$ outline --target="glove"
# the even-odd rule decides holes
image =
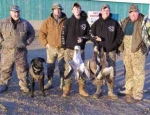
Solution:
[[[120,52],[118,48],[116,49],[116,53],[119,57],[120,55],[121,50]]]
[[[67,46],[63,45],[60,47],[63,48],[65,50],[67,48],[65,47]]]

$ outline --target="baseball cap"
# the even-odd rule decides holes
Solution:
[[[62,6],[60,5],[62,4],[54,3],[51,9],[53,10],[58,8],[59,9],[63,10]]]
[[[11,7],[10,5],[10,11],[20,11],[20,10],[19,6],[12,5]]]
[[[129,13],[132,12],[134,12],[139,11],[138,6],[134,4],[131,4],[129,7]]]
[[[111,9],[109,8],[111,7],[107,4],[105,4],[101,6],[101,10],[107,8]]]

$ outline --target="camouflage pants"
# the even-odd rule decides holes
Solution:
[[[131,94],[135,99],[139,99],[139,100],[143,98],[143,90],[145,78],[145,69],[144,71],[145,65],[146,57],[145,55],[147,51],[146,47],[144,45],[142,46],[141,47],[137,52],[133,53],[131,52],[131,48],[132,36],[125,36],[124,39],[124,56],[123,58],[126,71],[126,76],[125,74],[126,80],[125,79],[126,83],[125,81],[126,94]]]
[[[114,79],[114,78],[116,74],[116,51],[111,51],[113,52],[104,52],[104,57],[106,60],[106,65],[107,67],[111,67],[112,65],[114,73],[114,77],[112,78],[108,78],[113,81],[110,83],[109,80],[107,80],[106,81],[108,88],[109,91],[113,92],[114,84],[115,84]]]
[[[64,49],[62,48],[55,48],[51,47],[46,50],[47,56],[47,64],[48,62],[47,67],[47,72],[48,78],[52,78],[53,76],[54,71],[55,67],[55,64],[58,58],[58,65],[60,73],[60,77],[64,77],[64,69],[65,71],[64,64]]]
[[[69,72],[69,67],[68,63],[66,63],[67,62],[71,61],[73,59],[74,51],[75,50],[67,49],[66,48],[64,58],[65,60],[65,71],[64,75],[67,76]],[[81,55],[83,62],[85,59],[85,54],[83,50],[81,50]],[[69,78],[71,79],[71,75]],[[84,78],[83,81],[85,81]]]
[[[106,59],[106,63],[108,64],[105,64],[109,67],[112,66],[114,70],[114,77],[116,74],[116,51],[111,51],[113,52],[104,52],[104,56]]]
[[[14,67],[14,65],[16,66],[16,70],[19,81],[19,86],[22,87],[27,87],[27,74],[28,70],[27,55],[27,51],[24,47],[24,50],[23,48],[19,49],[10,49],[2,48],[1,57],[1,73],[0,84],[4,84],[8,85],[9,81],[11,78]]]

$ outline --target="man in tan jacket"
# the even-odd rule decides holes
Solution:
[[[61,36],[62,28],[63,24],[66,19],[66,15],[62,12],[63,9],[61,5],[57,3],[54,3],[52,7],[52,11],[53,11],[51,15],[44,21],[40,29],[39,34],[39,39],[42,45],[46,46],[47,60],[47,69],[48,81],[47,83],[44,87],[45,90],[51,88],[52,86],[53,75],[55,67],[55,63],[57,59],[58,61],[58,65],[60,73],[60,88],[61,90],[63,86],[64,68],[64,50],[65,49],[61,48]]]

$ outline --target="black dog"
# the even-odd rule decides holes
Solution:
[[[43,69],[44,71],[43,62],[45,62],[44,58],[38,57],[33,59],[32,59],[30,68],[29,72],[30,74],[30,78],[31,82],[30,80],[31,85],[30,83],[31,87],[31,97],[33,97],[34,96],[33,91],[34,91],[35,81],[38,81],[39,86],[42,92],[43,96],[45,96],[44,89],[44,74]]]

